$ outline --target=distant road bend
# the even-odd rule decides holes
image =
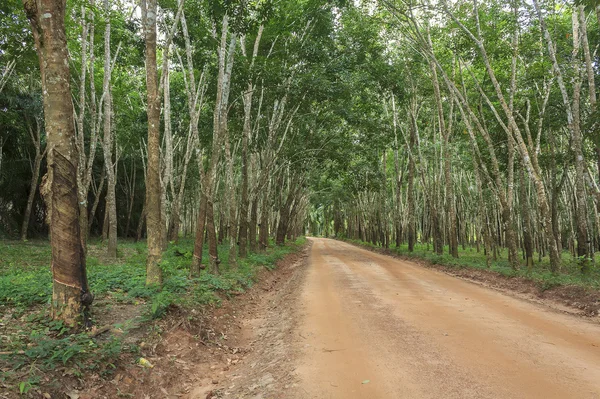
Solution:
[[[301,293],[298,332],[301,348],[295,367],[300,379],[297,396],[304,398],[553,398],[600,398],[600,325],[593,321],[566,314],[501,293],[412,263],[373,253],[342,242],[326,239],[313,239],[313,244],[307,274]]]

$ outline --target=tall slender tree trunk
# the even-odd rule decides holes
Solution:
[[[263,188],[261,204],[261,215],[259,227],[259,249],[264,252],[268,246],[268,231],[269,215],[268,186]]]
[[[207,214],[207,198],[205,194],[201,192],[199,211],[196,229],[196,236],[194,248],[194,252],[191,266],[190,267],[190,275],[194,277],[199,275],[201,269],[203,269],[202,260],[204,241],[204,233],[206,224]]]
[[[100,182],[97,187],[95,193],[94,201],[88,217],[86,218],[87,222],[87,232],[86,236],[89,236],[94,219],[96,214],[97,208],[99,204],[105,181],[106,170],[107,169],[103,168],[101,174]]]
[[[451,168],[451,160],[452,156],[449,142],[450,138],[452,120],[450,120],[447,127],[445,119],[438,77],[436,67],[432,60],[429,63],[432,75],[434,92],[437,109],[439,126],[442,136],[444,163],[445,195],[446,199],[446,212],[448,224],[449,246],[449,252],[452,257],[458,258],[458,241],[457,220]],[[428,30],[427,35],[429,41],[429,45],[432,46]],[[452,111],[450,117],[452,119]]]
[[[28,229],[32,210],[39,179],[41,164],[46,152],[41,150],[41,130],[40,121],[36,120],[35,132],[30,123],[27,123],[27,127],[35,148],[35,158],[32,167],[32,177],[26,207],[23,218],[21,229],[21,240],[25,241],[27,238]]]
[[[53,285],[52,306],[52,318],[64,321],[66,325],[74,327],[81,321],[86,309],[92,302],[93,296],[89,291],[86,274],[84,249],[82,244],[77,189],[77,173],[78,155],[75,137],[73,107],[70,85],[69,57],[64,23],[66,3],[59,0],[23,1],[27,17],[30,21],[39,58],[42,80],[44,115],[47,138],[48,158],[48,175],[46,181],[51,193],[49,206],[51,210],[50,229],[51,236]]]
[[[144,202],[142,210],[138,221],[138,225],[136,231],[135,241],[138,242],[142,238],[143,230],[144,225],[146,220],[146,213],[147,207],[145,199]]]
[[[244,119],[242,141],[241,168],[241,176],[242,182],[240,207],[239,230],[239,254],[242,258],[246,257],[247,252],[249,205],[249,194],[248,169],[249,157],[248,148],[252,132],[251,123],[252,100],[255,87],[251,76],[248,82],[246,91],[243,94]],[[255,40],[249,68],[250,73],[253,73],[254,62],[257,56],[260,42],[264,26],[261,25],[256,36]]]
[[[294,180],[290,181],[289,190],[285,203],[283,203],[279,213],[280,217],[276,232],[276,245],[283,245],[285,241],[286,234],[288,230],[291,212],[292,212],[292,206],[295,200],[295,197],[297,193],[297,184]]]
[[[531,270],[533,266],[533,243],[531,231],[531,219],[528,201],[526,180],[524,166],[521,170],[521,179],[519,190],[522,218],[523,230],[523,244],[527,269]]]
[[[94,29],[93,14],[89,24],[86,20],[86,7],[82,4],[81,11],[82,34],[81,37],[81,70],[79,84],[79,113],[76,119],[76,137],[79,155],[78,172],[78,196],[80,212],[80,225],[81,237],[85,251],[87,244],[87,238],[89,234],[88,223],[88,205],[87,203],[88,191],[86,167],[84,125],[86,102],[86,78],[88,65],[87,64],[88,27],[91,25],[91,36],[90,51],[94,51],[93,39]]]
[[[572,60],[573,100],[570,99],[559,63],[556,54],[556,48],[547,27],[546,22],[537,0],[533,0],[533,4],[538,16],[542,33],[547,45],[548,53],[553,65],[553,69],[562,97],[564,109],[566,110],[568,126],[571,134],[571,143],[575,158],[575,185],[581,204],[576,208],[578,252],[581,263],[581,269],[584,273],[589,270],[586,204],[587,198],[584,181],[585,161],[583,155],[583,142],[580,127],[579,103],[581,86],[580,77],[580,61],[578,55],[580,45],[579,32],[579,21],[577,12],[573,12],[572,18],[573,26],[573,51],[571,55]],[[551,269],[556,272],[560,267],[560,258],[556,242],[552,239],[553,235],[547,234],[550,242]],[[543,214],[549,210],[546,202],[544,210],[540,209]],[[551,226],[550,220],[546,220],[545,227]]]
[[[208,231],[209,245],[209,262],[214,273],[218,273],[218,266],[220,262],[218,258],[216,234],[214,220],[214,208],[213,204],[216,189],[217,177],[217,169],[221,153],[221,148],[224,141],[227,137],[227,108],[230,84],[230,80],[233,64],[233,58],[236,45],[236,36],[232,35],[230,41],[229,50],[227,46],[228,28],[228,15],[223,16],[221,37],[218,49],[218,67],[217,88],[215,105],[213,113],[213,134],[212,153],[208,168],[204,176],[202,184],[203,195],[207,196],[207,218],[206,227]],[[204,239],[200,237],[205,232],[197,230],[196,236],[195,255],[200,246],[199,243]],[[199,262],[200,257],[194,256],[194,262]]]
[[[117,257],[117,231],[116,198],[116,187],[115,164],[113,161],[113,151],[114,141],[112,125],[112,101],[111,78],[111,54],[110,43],[111,29],[110,18],[106,18],[106,22],[104,40],[104,69],[103,92],[105,93],[104,108],[103,135],[104,133],[103,149],[107,180],[106,209],[108,216],[108,242],[107,253],[108,257],[113,259]],[[109,0],[104,0],[105,11],[109,16],[110,10]]]
[[[229,137],[225,137],[225,144],[226,170],[226,184],[227,188],[226,193],[228,197],[228,209],[225,209],[225,213],[229,213],[228,217],[227,230],[229,242],[229,256],[228,261],[230,266],[237,266],[237,237],[238,229],[236,221],[236,190],[234,184],[233,168],[234,164],[233,155],[231,151],[231,141]],[[242,217],[240,214],[240,220]]]
[[[245,258],[247,255],[248,227],[249,205],[248,180],[248,145],[250,129],[249,110],[246,112],[246,107],[251,108],[246,105],[246,99],[245,97],[244,110],[245,108],[244,129],[242,140],[241,163],[241,178],[242,180],[240,204],[239,227],[239,254],[240,258]]]
[[[256,198],[252,201],[250,215],[250,220],[248,228],[248,237],[249,247],[250,251],[255,252],[257,248],[257,239],[256,241],[257,234],[258,212],[258,199]]]
[[[171,215],[169,239],[177,243],[179,238],[179,234],[181,219],[181,206],[182,206],[186,180],[189,164],[191,158],[194,145],[193,129],[190,129],[187,142],[186,152],[184,156],[184,162],[183,169],[180,176],[179,183],[179,190],[175,198]]]
[[[415,116],[411,114],[411,121],[409,131],[410,131],[409,146],[409,160],[407,180],[408,180],[407,194],[408,228],[408,251],[413,253],[416,239],[416,218],[415,211],[416,211],[414,182],[415,172],[415,154],[416,136],[415,125],[416,121],[413,120]]]
[[[168,56],[169,48],[163,55],[162,72],[161,80],[163,85],[163,104],[164,140],[165,145],[161,160],[164,167],[164,171],[161,181],[161,211],[162,233],[161,243],[163,250],[166,250],[170,234],[171,219],[168,213],[168,198],[167,193],[170,187],[172,194],[174,194],[173,183],[173,159],[174,155],[171,119],[170,75],[169,64],[169,58]],[[172,201],[176,200],[173,195]]]
[[[156,21],[157,15],[157,5],[156,0],[142,0],[142,13],[145,37],[146,55],[147,112],[148,116],[148,157],[146,191],[146,217],[148,252],[146,271],[146,285],[162,285],[162,271],[159,265],[162,254],[162,236],[161,209],[160,156],[160,104],[156,53],[157,45]]]
[[[402,182],[404,165],[400,169],[399,156],[399,147],[397,131],[397,113],[395,101],[395,97],[392,95],[393,128],[394,130],[394,155],[395,177],[395,199],[394,214],[395,238],[396,248],[400,247],[402,240]]]
[[[129,202],[127,214],[126,225],[124,235],[126,238],[129,236],[129,232],[132,212],[135,201],[135,190],[136,174],[136,170],[133,160],[132,162],[132,175],[133,175],[130,179],[130,183],[128,189],[129,198]],[[126,167],[124,166],[125,174],[126,172]]]
[[[209,263],[211,270],[212,274],[219,274],[219,265],[221,261],[218,256],[218,245],[215,226],[214,215],[214,209],[212,201],[208,200],[207,201],[206,211],[207,210],[206,224],[208,240],[209,258]]]

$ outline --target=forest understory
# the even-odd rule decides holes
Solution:
[[[0,398],[59,398],[172,397],[180,397],[194,389],[212,392],[224,369],[241,361],[251,350],[240,335],[242,323],[268,301],[269,293],[285,283],[291,267],[305,258],[307,245],[302,238],[282,248],[274,247],[263,253],[250,254],[246,262],[217,276],[204,273],[194,280],[187,277],[186,270],[191,254],[192,243],[184,240],[178,245],[171,245],[164,255],[165,283],[161,292],[146,289],[144,282],[145,243],[122,243],[122,253],[117,261],[102,259],[105,246],[98,244],[90,245],[89,259],[98,259],[89,265],[90,275],[95,280],[96,304],[91,315],[95,327],[74,335],[64,323],[52,322],[48,317],[49,284],[39,277],[44,274],[50,251],[48,243],[43,241],[2,243],[0,290],[0,348]],[[227,245],[219,247],[226,261]],[[31,286],[34,277],[41,281]]]

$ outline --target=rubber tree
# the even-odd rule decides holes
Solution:
[[[84,251],[81,236],[77,190],[77,172],[78,154],[75,139],[75,131],[73,107],[70,84],[69,56],[65,31],[65,0],[25,0],[23,4],[27,17],[30,21],[35,44],[39,59],[42,82],[45,128],[47,136],[48,156],[48,171],[45,177],[45,199],[50,210],[50,226],[52,257],[53,292],[51,306],[52,317],[72,327],[85,320],[84,314],[93,300],[87,281]]]
[[[162,270],[159,265],[162,254],[162,238],[161,205],[160,158],[160,107],[159,86],[157,66],[157,4],[156,0],[142,0],[142,18],[144,29],[146,56],[147,113],[148,117],[147,165],[146,182],[146,219],[148,250],[146,269],[146,285],[162,285]]]

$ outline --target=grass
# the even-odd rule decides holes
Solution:
[[[253,285],[261,268],[274,268],[278,260],[300,248],[306,240],[301,238],[282,247],[273,245],[264,253],[250,253],[246,259],[238,259],[237,267],[229,267],[228,245],[219,245],[221,275],[213,275],[204,269],[196,279],[188,276],[194,244],[192,240],[181,240],[179,244],[170,244],[161,261],[164,279],[162,290],[145,287],[146,243],[119,242],[119,256],[115,261],[104,258],[105,249],[100,242],[91,242],[88,247],[87,268],[89,285],[96,298],[92,306],[92,317],[96,325],[109,324],[125,332],[119,335],[107,334],[92,338],[85,332],[73,334],[60,322],[50,320],[49,313],[52,290],[52,278],[49,266],[51,255],[48,241],[0,241],[0,353],[0,385],[10,386],[12,391],[24,393],[37,387],[43,374],[59,368],[61,373],[78,377],[91,370],[102,375],[113,371],[122,353],[137,353],[139,349],[136,344],[125,344],[128,332],[142,325],[151,326],[172,308],[189,310],[211,304],[219,305],[222,299],[244,291]],[[203,263],[207,264],[207,249],[205,249]],[[134,318],[122,320],[130,315]]]
[[[388,249],[392,252],[408,258],[414,258],[449,267],[458,268],[466,268],[490,270],[506,277],[522,277],[534,281],[544,290],[561,285],[574,285],[597,290],[600,289],[600,268],[595,264],[589,274],[582,274],[576,260],[567,252],[562,252],[562,267],[559,273],[550,272],[549,257],[544,257],[540,263],[536,252],[534,258],[534,265],[530,270],[523,265],[519,270],[513,270],[510,266],[507,259],[508,255],[506,249],[502,249],[497,260],[491,260],[489,269],[482,249],[478,253],[474,247],[459,248],[459,258],[454,258],[449,255],[448,245],[444,247],[444,255],[439,255],[433,252],[432,246],[424,244],[416,244],[413,252],[409,252],[407,243],[397,247],[393,246]],[[371,243],[355,240],[346,240],[352,243],[374,248],[381,248]]]

